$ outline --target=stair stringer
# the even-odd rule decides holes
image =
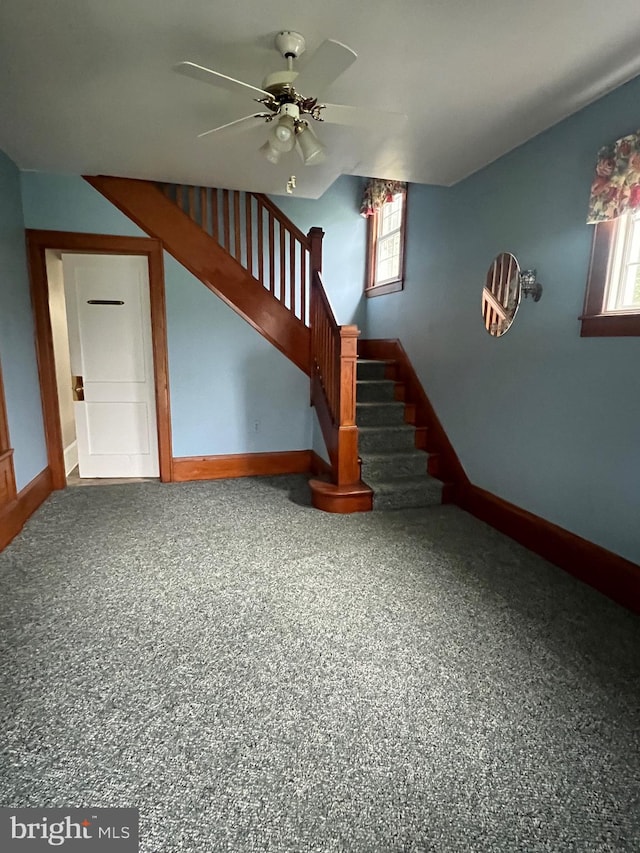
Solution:
[[[304,372],[310,376],[310,332],[308,327],[277,300],[215,240],[165,196],[154,182],[106,176],[84,176],[85,180],[149,235],[162,241],[163,246],[174,258]]]

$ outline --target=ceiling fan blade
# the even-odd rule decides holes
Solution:
[[[325,40],[314,53],[308,63],[304,65],[295,81],[296,90],[308,92],[316,96],[320,94],[344,72],[348,69],[357,58],[357,54],[349,47],[335,40]]]
[[[320,114],[322,120],[328,123],[357,127],[374,128],[378,126],[391,126],[395,128],[402,128],[408,119],[407,114],[398,114],[366,108],[332,104],[326,104]]]
[[[263,120],[271,114],[262,113],[256,114],[255,113],[221,125],[204,132],[197,135],[197,138],[201,138],[213,133],[235,126],[236,126],[253,119],[258,119]]]
[[[236,91],[241,90],[255,98],[258,97],[262,98],[265,97],[271,99],[269,93],[252,85],[196,64],[188,61],[184,61],[174,66],[173,70],[179,73],[203,82],[211,84],[232,91]]]

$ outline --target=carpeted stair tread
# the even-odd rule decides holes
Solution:
[[[357,379],[356,396],[358,403],[365,402],[373,402],[394,401],[395,383],[391,380],[382,379],[366,380]]]
[[[363,426],[359,427],[359,447],[361,455],[368,452],[385,451],[404,451],[413,449],[415,445],[415,430],[411,425],[403,424],[387,425]]]
[[[388,362],[379,360],[365,359],[358,359],[357,364],[357,380],[365,380],[384,379]]]
[[[415,488],[427,487],[437,489],[441,489],[443,484],[441,481],[425,473],[426,474],[391,478],[388,480],[369,480],[366,485],[374,486],[383,493],[395,491],[400,487]]]
[[[404,403],[399,401],[371,401],[369,402],[357,402],[356,407],[356,423],[360,426],[391,425],[396,424],[401,426],[404,422]]]
[[[395,477],[418,476],[426,475],[428,458],[424,451],[415,449],[401,452],[388,452],[366,453],[364,455],[360,452],[362,463],[362,478],[367,482],[372,479],[384,481],[394,479]]]
[[[404,408],[404,403],[401,401],[392,400],[394,401],[358,401],[356,405],[357,409],[360,408],[363,410],[374,408],[374,407],[393,408],[397,409],[402,412]]]
[[[442,504],[442,482],[426,474],[419,476],[396,478],[387,481],[365,480],[374,492],[374,510],[416,507]]]

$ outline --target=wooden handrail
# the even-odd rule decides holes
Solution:
[[[271,213],[277,221],[283,225],[288,231],[292,233],[299,242],[308,247],[308,236],[303,233],[266,195],[259,193],[248,193],[252,196],[260,201],[263,207]]]

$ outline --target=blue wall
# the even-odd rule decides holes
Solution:
[[[208,290],[170,256],[165,256],[171,401],[174,455],[181,456],[309,449],[312,441],[308,377]]]
[[[2,366],[10,437],[14,452],[13,457],[17,489],[21,489],[46,467],[47,461],[36,359],[23,226],[19,172],[11,160],[0,151],[0,362]]]
[[[165,253],[165,266],[170,386],[174,456],[188,456],[304,449],[311,448],[312,432],[308,378],[294,365],[189,273]],[[21,174],[25,227],[32,228],[140,236],[144,233],[80,177],[26,172]]]
[[[366,252],[366,220],[359,215],[364,179],[351,176],[340,176],[319,200],[300,199],[293,195],[273,196],[274,203],[306,234],[312,226],[320,226],[325,233],[323,241],[323,281],[338,323],[344,325],[355,323],[362,328],[365,321],[365,299],[363,295]]]
[[[406,284],[403,292],[367,301],[367,334],[371,337],[399,337],[407,350],[472,483],[634,561],[640,563],[640,379],[640,341],[636,338],[580,338],[578,317],[582,311],[593,227],[585,224],[587,199],[598,147],[640,127],[640,77],[544,133],[450,189],[411,185],[409,198]],[[486,334],[480,312],[481,287],[493,256],[504,250],[513,252],[524,268],[535,267],[545,289],[541,303],[523,302],[511,331],[497,340]]]

